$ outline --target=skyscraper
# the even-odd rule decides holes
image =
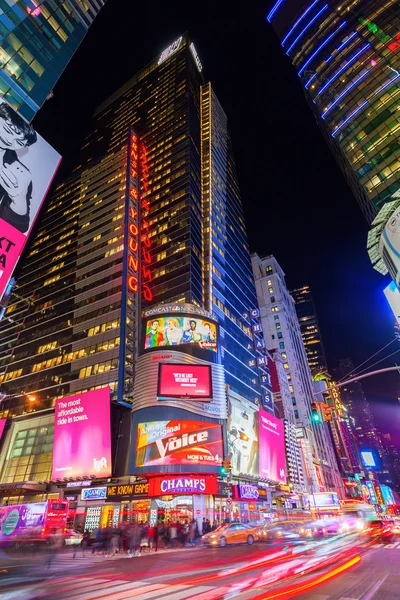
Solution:
[[[290,291],[295,303],[296,311],[299,322],[308,362],[311,372],[314,373],[328,370],[320,329],[314,303],[309,286],[306,286]]]
[[[200,60],[192,43],[183,35],[97,108],[72,174],[53,191],[17,282],[17,295],[12,296],[0,328],[0,389],[6,396],[1,407],[3,417],[27,415],[40,410],[46,419],[46,450],[40,471],[41,479],[49,479],[54,399],[106,386],[110,387],[116,424],[115,439],[121,439],[120,425],[131,421],[129,409],[123,419],[115,406],[131,407],[138,345],[144,340],[140,322],[141,310],[169,303],[173,312],[189,304],[193,312],[218,320],[222,363],[229,390],[250,402],[255,412],[262,399],[249,313],[257,303],[241,203],[226,117],[210,85],[204,81]],[[15,481],[22,467],[19,455],[2,469],[2,481]],[[7,458],[12,457],[18,439],[18,427],[10,437]],[[29,426],[32,431],[44,431],[40,418],[31,418]],[[29,466],[25,478],[37,480],[37,471]],[[39,446],[26,450],[36,456]],[[139,289],[144,293],[138,303]]]
[[[287,0],[274,0],[268,3],[267,18],[277,33],[283,48],[296,70],[313,113],[368,222],[372,221],[380,208],[399,188],[400,165],[397,154],[400,131],[400,122],[397,110],[400,90],[399,54],[400,40],[398,26],[400,11],[399,4],[392,2],[382,3],[377,0],[358,2],[335,0],[327,5],[317,0],[291,2]]]
[[[0,63],[1,67],[0,78],[0,92],[8,103],[27,120],[30,122],[43,104],[87,32],[94,19],[106,0],[71,0],[67,2],[59,0],[31,0],[21,3],[16,0],[1,1],[0,32]]]
[[[260,258],[253,253],[252,262],[265,341],[268,350],[278,352],[281,356],[292,396],[291,400],[297,427],[299,442],[303,451],[309,489],[320,490],[341,490],[341,481],[328,427],[325,423],[315,424],[311,418],[311,405],[314,401],[314,391],[312,378],[298,320],[294,301],[286,285],[284,272],[274,256]]]

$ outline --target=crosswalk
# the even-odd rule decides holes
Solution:
[[[49,592],[48,597],[61,599],[88,600],[130,600],[216,600],[229,592],[229,588],[204,585],[150,583],[141,580],[131,581],[124,579],[111,579],[92,577],[80,577],[72,581],[55,582],[47,587]]]

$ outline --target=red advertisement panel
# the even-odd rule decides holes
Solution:
[[[186,396],[203,399],[203,398],[210,399],[212,396],[211,373],[211,365],[198,365],[176,364],[160,363],[159,368],[159,372],[158,395],[164,397],[182,397]]]
[[[223,456],[222,426],[214,423],[197,421],[183,421],[174,420],[170,421],[158,421],[138,424],[136,466],[153,466],[170,464],[181,465],[206,464],[221,465]]]
[[[210,494],[214,495],[218,493],[218,487],[216,478],[212,476],[205,476],[198,474],[199,475],[181,476],[173,476],[157,477],[150,479],[149,486],[149,496],[159,496],[173,494]]]
[[[110,389],[106,387],[56,400],[52,480],[74,477],[80,477],[95,475],[99,477],[107,477],[111,475],[111,440],[110,417]]]
[[[39,135],[35,131],[32,126],[25,122],[0,96],[0,300],[3,294],[22,251],[61,159],[60,155]]]

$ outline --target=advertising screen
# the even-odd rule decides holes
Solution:
[[[176,364],[160,363],[159,367],[158,396],[174,398],[187,396],[202,399],[212,399],[211,369],[211,365],[198,365]]]
[[[0,255],[0,300],[3,294],[17,262],[19,258],[61,159],[60,155],[0,97]]]
[[[372,451],[361,451],[361,457],[365,467],[370,468],[377,467],[376,462],[373,454]]]
[[[321,493],[317,492],[312,495],[308,495],[310,505],[313,506],[319,507],[319,508],[340,506],[340,502],[337,493]]]
[[[259,426],[258,407],[250,402],[241,400],[228,396],[228,412],[227,431],[228,455],[231,461],[231,467],[233,475],[237,475],[240,473],[259,476]]]
[[[259,412],[259,430],[260,434],[259,451],[259,476],[286,484],[287,482],[287,469],[285,451],[285,440],[284,425],[282,421],[260,407]]]
[[[187,344],[196,344],[200,347],[216,352],[217,350],[217,331],[216,326],[213,322],[197,317],[186,317],[176,315],[146,319],[145,349],[175,346]]]
[[[396,286],[396,284],[392,281],[384,290],[385,296],[395,317],[397,322],[400,322],[400,293]]]
[[[222,429],[221,425],[208,422],[171,420],[173,421],[158,421],[138,424],[136,462],[136,466],[179,465],[207,464],[219,466],[222,462],[223,452]]]
[[[107,387],[56,400],[52,480],[74,477],[79,478],[92,475],[99,477],[107,477],[111,475],[111,440],[110,417],[110,389]]]
[[[22,535],[28,531],[33,535],[37,529],[38,536],[44,528],[47,508],[47,502],[41,503],[35,503],[12,506],[0,507],[0,541],[6,541],[10,536],[14,536],[18,534]]]
[[[5,419],[0,419],[0,442],[4,431],[4,430],[6,423],[7,420]]]

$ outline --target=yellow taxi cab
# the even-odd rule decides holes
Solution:
[[[202,536],[202,542],[208,545],[224,547],[228,544],[234,544],[245,543],[251,545],[260,538],[257,528],[241,523],[232,523],[230,524],[226,524],[219,527],[215,530]]]

